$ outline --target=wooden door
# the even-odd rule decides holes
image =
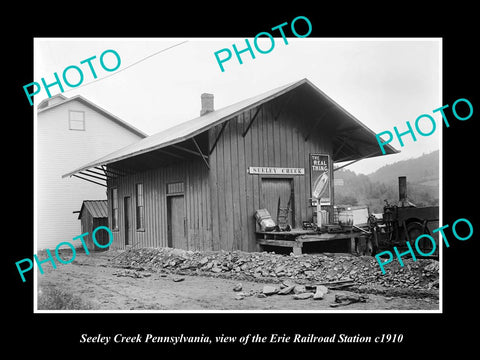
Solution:
[[[170,247],[182,249],[187,249],[186,232],[186,223],[185,210],[184,195],[179,195],[177,196],[169,196],[167,201],[168,233],[168,246]]]
[[[110,239],[108,232],[104,231],[98,231],[95,235],[96,241],[101,245],[105,245],[109,243]],[[94,218],[93,221],[92,231],[97,228],[97,227],[102,226],[108,227],[108,218]],[[101,248],[97,246],[94,243],[94,250],[97,251],[103,251],[109,249],[107,248]],[[92,241],[93,243],[93,238]]]
[[[261,185],[262,196],[261,198],[262,202],[261,207],[267,209],[275,223],[277,220],[277,216],[278,202],[280,197],[280,206],[285,209],[291,197],[290,204],[291,210],[288,217],[288,223],[294,228],[294,202],[293,179],[285,178],[262,178]]]
[[[132,215],[131,206],[131,200],[130,196],[126,196],[128,197],[124,197],[124,219],[125,229],[124,227],[125,233],[125,245],[129,245],[131,243],[132,237],[132,225],[131,227],[132,218],[131,213]]]

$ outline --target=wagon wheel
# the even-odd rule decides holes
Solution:
[[[417,237],[423,234],[430,234],[429,229],[425,227],[420,223],[415,221],[407,224],[407,228],[408,238],[410,239],[410,243],[413,247],[416,241]],[[418,245],[419,249],[424,253],[427,254],[431,252],[433,247],[432,242],[429,240],[424,238],[419,240]]]

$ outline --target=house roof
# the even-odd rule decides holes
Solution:
[[[62,101],[68,99],[67,97],[61,94],[57,94],[53,96],[52,97],[43,99],[38,105],[37,108],[38,110],[46,108],[51,101],[52,103],[52,100],[60,99]]]
[[[88,211],[92,216],[94,218],[107,218],[108,216],[108,205],[107,200],[84,200],[82,204],[82,206],[79,213],[78,219],[81,219],[82,214],[84,209]]]
[[[73,101],[78,101],[83,104],[89,107],[93,110],[101,114],[121,126],[133,133],[142,138],[146,138],[148,135],[145,133],[126,122],[104,109],[85,98],[80,95],[78,95],[68,98],[61,94],[56,95],[51,97],[40,102],[37,108],[37,113],[39,114],[48,111],[57,107]],[[48,106],[48,102],[55,98],[59,98],[63,101]]]
[[[257,107],[284,94],[300,89],[311,96],[313,100],[327,104],[337,112],[335,125],[352,141],[368,145],[371,148],[377,150],[361,155],[352,150],[344,155],[341,161],[356,160],[361,158],[378,156],[382,154],[377,142],[375,133],[330,98],[307,79],[303,79],[274,89],[223,108],[182,123],[138,141],[87,164],[62,176],[67,177],[94,167],[113,163],[182,142],[198,135],[215,126],[232,119],[243,111]],[[400,152],[389,145],[385,145],[386,155]],[[344,148],[345,138],[342,143],[337,143],[336,148]]]

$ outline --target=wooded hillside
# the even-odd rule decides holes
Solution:
[[[360,205],[368,205],[371,212],[382,212],[385,198],[391,203],[398,203],[398,176],[407,176],[407,192],[409,200],[417,206],[439,205],[439,150],[423,155],[417,158],[410,159],[383,166],[373,173],[366,175],[356,173],[347,169],[342,169],[335,172],[335,178],[344,180],[344,186],[335,186],[335,199],[336,204]]]

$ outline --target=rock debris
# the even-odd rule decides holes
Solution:
[[[386,274],[382,274],[375,257],[357,256],[350,254],[331,254],[327,253],[317,254],[285,255],[268,252],[220,251],[196,251],[167,248],[138,248],[124,251],[112,260],[112,265],[128,269],[138,269],[162,273],[166,272],[182,275],[196,275],[222,277],[237,280],[254,281],[268,283],[260,294],[265,296],[295,294],[299,299],[308,298],[320,299],[324,298],[328,289],[339,289],[365,293],[383,293],[388,289],[397,290],[390,294],[420,297],[428,297],[430,293],[438,296],[439,276],[439,262],[432,259],[403,259],[405,266],[392,262],[386,269]],[[234,290],[239,300],[247,296],[242,292],[241,284],[237,284]],[[124,275],[120,273],[116,276],[125,276],[140,277],[132,274]],[[305,293],[312,294],[298,296]]]

